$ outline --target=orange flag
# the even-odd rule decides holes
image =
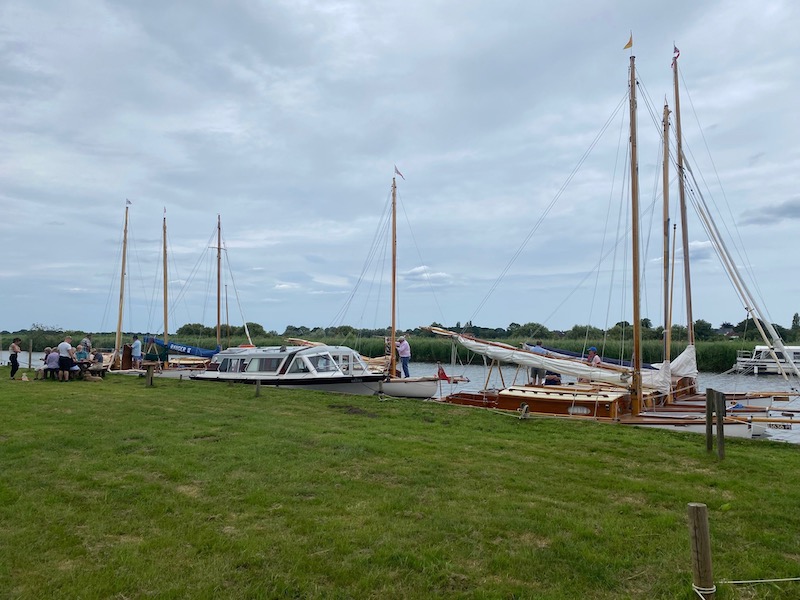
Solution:
[[[632,33],[631,35],[628,42],[627,43],[624,47],[623,49],[628,49],[632,47],[633,43]]]

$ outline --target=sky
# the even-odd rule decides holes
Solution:
[[[570,0],[554,3],[503,0],[311,1],[306,0],[161,2],[4,0],[0,1],[0,241],[0,330],[15,331],[35,325],[85,331],[115,331],[118,316],[123,220],[128,205],[129,225],[123,331],[162,332],[161,219],[167,219],[169,330],[186,323],[216,324],[216,222],[219,214],[223,241],[223,322],[253,322],[280,333],[288,326],[386,327],[391,318],[386,219],[393,176],[397,179],[397,327],[405,330],[434,323],[498,327],[535,322],[556,330],[587,323],[603,328],[631,318],[630,257],[626,94],[630,56],[635,55],[639,80],[638,143],[643,259],[642,317],[663,323],[660,119],[665,99],[672,109],[672,47],[680,48],[681,115],[685,153],[740,267],[756,277],[750,284],[769,319],[787,327],[798,310],[799,264],[790,245],[800,223],[800,121],[797,117],[800,5],[788,0],[694,1]],[[694,319],[737,323],[748,316],[690,206],[689,229]],[[673,323],[685,318],[682,278],[675,276]],[[672,166],[669,196],[672,212],[678,195]]]

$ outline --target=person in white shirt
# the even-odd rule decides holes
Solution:
[[[71,344],[72,336],[66,336],[63,342],[62,342],[57,346],[59,357],[59,368],[58,377],[59,381],[69,381],[70,371],[74,363],[75,351]]]
[[[141,342],[138,338],[138,335],[133,335],[133,342],[131,346],[131,355],[133,366],[136,370],[141,368],[142,358],[142,346]]]
[[[411,356],[411,352],[410,345],[404,336],[400,336],[396,344],[398,354],[401,360],[402,367],[405,379],[406,378],[410,377],[409,370],[409,363]]]

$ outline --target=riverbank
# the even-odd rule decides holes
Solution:
[[[752,350],[755,343],[739,341],[705,342],[696,343],[697,362],[699,371],[722,373],[730,369],[736,363],[737,350]],[[415,361],[449,363],[454,354],[459,362],[469,365],[480,359],[460,346],[453,346],[450,340],[435,337],[415,336],[410,338],[413,356]],[[601,349],[601,355],[617,359],[622,351],[619,343],[609,343],[604,346],[600,341],[573,340],[561,338],[543,341],[544,346],[578,352],[593,345]],[[381,356],[384,350],[384,340],[380,337],[367,338],[318,338],[313,340],[332,345],[344,345],[354,348],[366,356]],[[656,340],[646,340],[641,343],[644,362],[653,363],[662,361],[662,343]],[[36,359],[46,342],[41,342],[42,348],[38,348],[29,341],[23,340],[21,361],[27,364],[28,357],[32,356],[32,364],[37,365]],[[100,348],[113,348],[114,342],[113,336],[95,334],[94,345]],[[253,339],[256,346],[281,345],[286,343],[283,337]],[[192,345],[205,348],[216,348],[216,339],[204,339],[191,340]],[[672,348],[672,359],[685,349],[685,343],[675,342]],[[519,348],[527,339],[503,339],[502,342]],[[8,353],[0,349],[0,364],[6,364]],[[248,341],[243,338],[230,340],[230,347]],[[628,359],[630,352],[630,341],[624,348]],[[56,339],[46,343],[57,344],[60,340]]]
[[[0,445],[0,588],[15,598],[70,597],[117,597],[490,598],[527,597],[616,599],[621,597],[692,598],[686,505],[692,501],[709,505],[715,577],[719,580],[796,576],[799,489],[784,477],[800,467],[800,457],[793,446],[728,439],[725,462],[706,452],[703,436],[544,419],[522,421],[487,412],[429,402],[399,401],[264,388],[257,399],[253,386],[218,386],[161,378],[149,389],[142,378],[113,376],[96,383],[46,384],[8,380],[8,369],[0,369],[0,410],[4,416]],[[749,588],[750,599],[797,593],[794,583]],[[729,587],[720,584],[719,598],[733,597]]]

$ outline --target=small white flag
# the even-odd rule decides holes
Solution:
[[[395,164],[394,169],[395,173],[401,177],[401,178],[405,179],[403,175],[398,169]]]

